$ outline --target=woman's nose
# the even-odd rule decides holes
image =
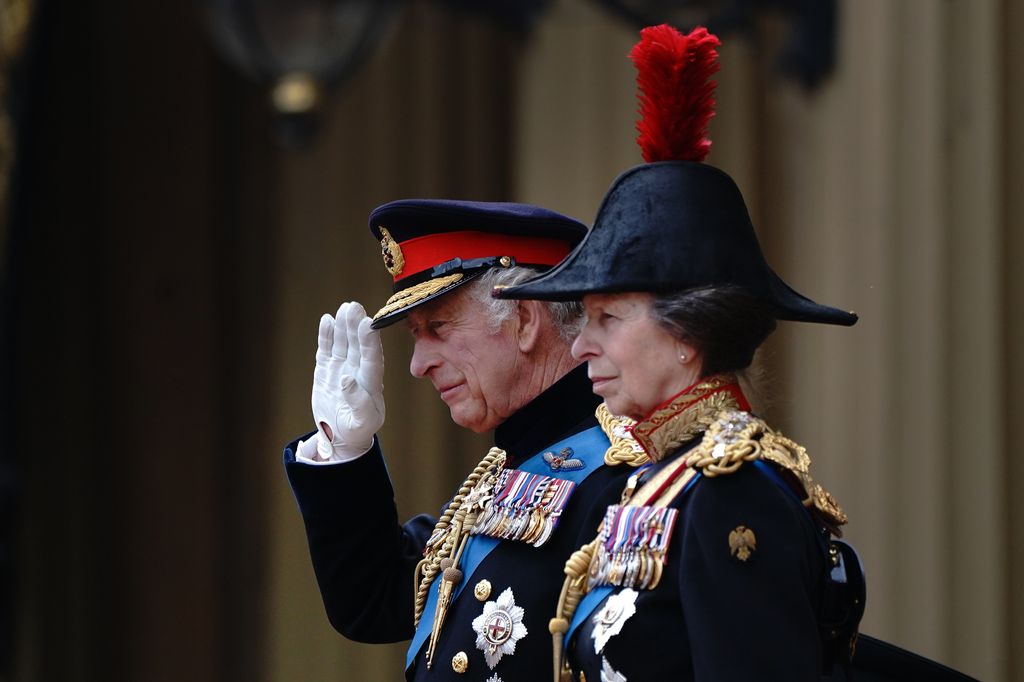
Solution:
[[[573,357],[578,360],[584,360],[588,359],[596,354],[596,347],[593,342],[589,330],[589,324],[586,324],[577,336],[571,347],[571,352]]]

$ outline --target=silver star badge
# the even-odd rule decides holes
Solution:
[[[516,643],[527,635],[527,627],[523,624],[524,608],[516,606],[512,589],[507,587],[495,601],[486,601],[482,614],[472,621],[472,628],[477,633],[476,647],[482,651],[489,668],[493,669],[505,654],[511,655],[515,653]]]
[[[594,627],[591,634],[594,641],[595,653],[600,654],[611,637],[617,634],[621,631],[624,624],[636,611],[635,603],[639,593],[629,587],[607,598],[603,608],[595,614],[592,620]]]

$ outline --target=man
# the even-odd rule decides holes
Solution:
[[[622,486],[612,467],[602,466],[609,440],[597,425],[593,412],[598,404],[585,371],[569,354],[580,311],[572,304],[494,300],[490,290],[519,282],[558,263],[586,234],[584,225],[553,212],[525,205],[407,199],[387,204],[370,213],[370,229],[381,244],[385,265],[395,281],[395,293],[371,321],[358,303],[343,303],[336,316],[321,318],[312,400],[317,432],[285,448],[286,469],[305,522],[313,564],[331,624],[346,637],[363,642],[387,642],[413,638],[407,658],[408,679],[466,679],[515,680],[538,679],[550,675],[552,638],[547,626],[560,594],[563,563],[595,529],[608,503],[617,499]],[[491,451],[437,521],[423,514],[400,526],[377,432],[384,420],[383,359],[377,329],[404,319],[415,340],[410,373],[431,381],[457,424],[477,432],[495,430],[495,443],[505,454]]]

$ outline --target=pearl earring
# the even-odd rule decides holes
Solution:
[[[679,357],[679,359],[681,363],[685,363],[687,359],[687,357],[685,354],[681,354]]]

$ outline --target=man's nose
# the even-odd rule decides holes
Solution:
[[[417,378],[424,378],[432,368],[438,364],[437,355],[430,348],[427,342],[420,340],[415,340],[412,355],[410,362],[410,373]]]

